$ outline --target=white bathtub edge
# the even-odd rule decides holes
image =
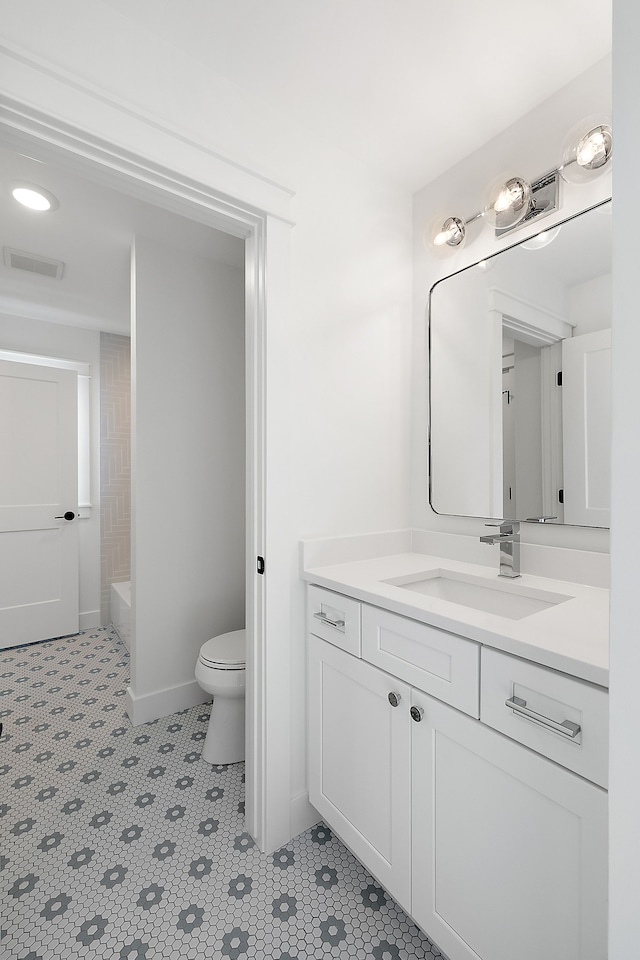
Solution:
[[[194,680],[141,696],[136,696],[133,692],[131,686],[127,687],[125,702],[125,708],[133,726],[137,726],[161,718],[171,715],[177,711],[210,701],[212,698]]]
[[[131,585],[129,580],[110,583],[110,620],[117,634],[129,652],[131,645]]]

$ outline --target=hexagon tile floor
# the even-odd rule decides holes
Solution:
[[[211,767],[199,758],[210,708],[199,706],[137,728],[131,727],[123,708],[129,655],[113,631],[104,629],[0,652],[0,715],[5,727],[0,743],[0,813],[3,839],[0,857],[3,905],[0,935],[0,956],[5,960],[68,960],[74,958],[133,960],[291,958],[359,958],[363,960],[428,960],[441,954],[324,825],[315,826],[272,855],[262,855],[244,828],[243,764]]]

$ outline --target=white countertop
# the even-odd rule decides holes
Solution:
[[[403,553],[346,563],[303,569],[303,577],[307,581],[518,656],[603,686],[608,686],[609,640],[609,590],[525,574],[513,581],[500,580],[502,590],[532,589],[566,596],[570,599],[519,619],[511,619],[415,592],[383,581],[441,569],[480,578],[490,583],[497,579],[497,570],[484,566],[416,553]]]

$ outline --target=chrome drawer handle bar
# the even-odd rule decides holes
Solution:
[[[339,629],[344,629],[345,625],[345,621],[340,619],[333,620],[321,612],[317,612],[313,614],[314,618],[318,620],[322,623],[333,627]]]
[[[581,726],[568,720],[559,723],[534,711],[526,706],[526,700],[514,696],[514,697],[505,701],[505,705],[518,714],[535,721],[553,731],[571,739],[575,738],[581,730]]]

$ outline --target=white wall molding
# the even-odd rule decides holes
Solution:
[[[107,161],[117,170],[117,155],[112,144],[105,140],[101,145],[99,136],[87,136],[89,129],[107,131],[113,127],[114,116],[120,125],[124,116],[137,128],[144,127],[145,154],[153,156],[167,155],[166,140],[198,153],[205,161],[209,177],[220,185],[220,192],[230,198],[239,198],[249,205],[288,220],[290,201],[294,194],[290,189],[218,153],[178,128],[146,110],[142,111],[129,101],[109,93],[66,69],[5,40],[0,46],[4,94],[0,99],[0,120],[17,132],[38,136],[50,144],[73,151],[79,140],[92,149],[95,162]],[[68,102],[71,94],[74,101],[74,114],[80,110],[87,119],[87,128],[81,132],[64,121],[59,112],[61,102]],[[29,107],[25,110],[22,98],[26,89],[30,92]],[[46,105],[46,113],[36,109],[35,103]],[[57,87],[64,87],[64,95],[56,92]],[[126,150],[121,154],[126,160]]]
[[[558,315],[536,304],[494,287],[489,290],[489,312],[499,314],[502,328],[518,339],[535,346],[544,346],[572,336],[573,325]]]
[[[290,817],[292,838],[297,836],[317,823],[322,819],[317,810],[310,804],[307,791],[292,798],[291,802]]]
[[[136,696],[130,687],[127,688],[125,700],[127,714],[131,720],[133,726],[144,724],[198,704],[208,702],[211,698],[198,684],[195,680],[141,696]]]
[[[95,609],[97,610],[83,611],[79,612],[79,629],[82,631],[90,630],[100,626],[100,609]]]

